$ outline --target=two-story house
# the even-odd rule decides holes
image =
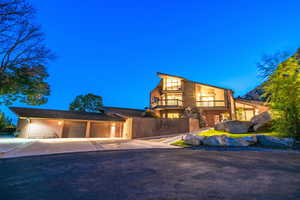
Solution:
[[[233,97],[233,91],[229,89],[192,81],[182,77],[161,73],[156,73],[161,79],[156,88],[151,91],[150,98],[150,108],[153,109],[158,116],[164,118],[179,118],[184,116],[187,110],[199,113],[204,121],[206,126],[212,126],[219,121],[227,119],[229,120],[236,119],[235,105],[235,101]]]

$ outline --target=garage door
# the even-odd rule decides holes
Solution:
[[[122,124],[121,123],[107,122],[92,122],[90,128],[90,137],[99,137],[103,138],[116,137],[120,137],[122,136],[121,131]]]
[[[65,138],[78,138],[85,137],[86,127],[86,122],[81,122],[69,121],[65,121],[64,124],[63,133],[62,137]]]

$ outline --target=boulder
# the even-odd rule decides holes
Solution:
[[[220,131],[225,131],[225,125],[224,124],[225,120],[224,122],[220,122],[216,124],[215,123],[214,129]]]
[[[258,143],[260,145],[268,147],[279,148],[292,148],[294,145],[296,141],[294,139],[290,138],[279,138],[272,136],[261,135],[257,135]]]
[[[256,136],[254,135],[252,136],[246,136],[238,139],[240,140],[240,141],[248,143],[250,145],[255,145],[257,142],[258,141]]]
[[[225,135],[215,135],[213,136],[207,137],[203,140],[203,144],[205,145],[212,146],[232,147],[239,147],[248,146],[251,144],[242,140],[237,139],[228,137]]]
[[[222,122],[216,124],[214,128],[216,129],[214,130],[224,131],[232,133],[244,133],[248,132],[249,129],[251,125],[251,122],[243,121],[234,120],[231,120]]]
[[[200,136],[193,134],[189,133],[189,134],[183,136],[182,139],[185,143],[193,146],[197,146],[201,145],[203,140],[206,137],[204,136]]]
[[[252,123],[253,129],[255,132],[260,131],[267,131],[271,129],[272,125],[271,121],[272,121],[271,115],[267,112],[264,112],[260,114],[253,117],[252,118],[250,121]]]

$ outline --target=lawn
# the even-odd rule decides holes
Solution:
[[[222,131],[218,131],[213,129],[209,129],[209,130],[198,133],[197,135],[204,136],[209,137],[207,136],[221,135],[225,135],[232,138],[239,138],[247,136],[260,135],[264,135],[280,137],[280,134],[277,132],[263,132],[255,133],[251,132],[249,133],[235,134]],[[171,144],[172,145],[183,147],[190,147],[191,145],[186,144],[183,140],[179,140]]]
[[[222,131],[218,131],[213,129],[209,129],[208,131],[205,131],[197,134],[197,135],[204,136],[222,135],[225,135],[229,137],[235,138],[239,138],[247,136],[259,135],[263,135],[274,136],[279,137],[279,133],[275,132],[261,132],[257,133],[251,132],[249,133],[235,134]]]

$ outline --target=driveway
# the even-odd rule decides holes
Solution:
[[[28,139],[15,138],[11,139],[0,139],[0,158],[22,157],[26,156],[43,155],[78,152],[98,151],[107,150],[113,150],[136,149],[145,149],[152,148],[150,149],[161,148],[176,148],[176,147],[163,143],[154,142],[145,140],[130,140],[122,139],[114,138],[116,139],[86,138],[77,138],[71,139],[69,138],[65,139],[61,138],[57,139]]]
[[[291,153],[243,151],[239,152],[231,151],[210,151],[186,149],[138,149],[132,150],[87,152],[46,156],[29,157],[6,159],[0,159],[0,199],[17,199],[28,200],[35,199],[44,200],[61,199],[90,200],[94,199],[109,200],[193,200],[237,199],[278,200],[300,199],[300,154]]]

